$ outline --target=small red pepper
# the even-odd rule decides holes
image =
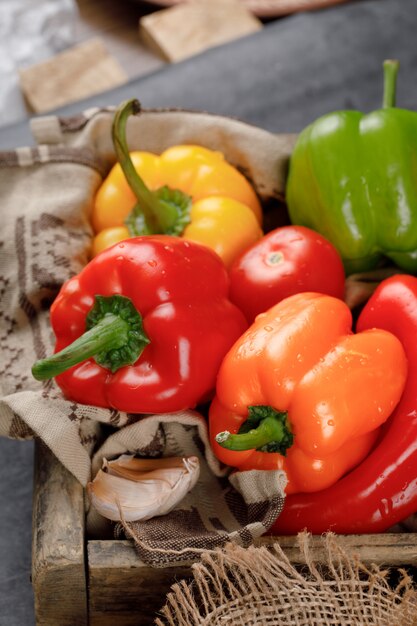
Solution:
[[[189,408],[209,399],[214,388],[217,372],[224,354],[247,326],[243,313],[228,300],[229,281],[226,269],[220,258],[207,247],[172,236],[143,236],[121,242],[99,254],[79,274],[65,283],[51,308],[51,324],[56,336],[56,354],[35,364],[32,370],[34,377],[40,380],[55,377],[65,396],[77,402],[135,413],[172,412]]]
[[[258,314],[264,312],[285,298],[297,293],[306,292],[319,292],[343,299],[345,287],[345,274],[341,258],[332,244],[316,232],[303,226],[287,225],[271,231],[248,249],[234,262],[229,272],[231,283],[230,298],[245,314],[250,324]]]
[[[272,529],[273,534],[294,534],[305,528],[312,533],[319,534],[328,530],[338,533],[371,533],[382,532],[417,511],[417,312],[417,278],[407,275],[397,275],[382,282],[367,303],[358,319],[357,330],[362,331],[375,327],[389,331],[398,337],[402,343],[408,360],[409,372],[405,388],[400,401],[384,428],[384,435],[377,445],[361,464],[331,487],[316,493],[290,495],[287,499],[282,513]]]

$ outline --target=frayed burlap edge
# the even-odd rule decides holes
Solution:
[[[156,626],[213,626],[217,625],[240,626],[262,625],[275,626],[409,626],[417,624],[417,593],[410,578],[404,570],[400,570],[401,581],[393,589],[389,584],[387,571],[375,565],[365,566],[358,558],[341,547],[335,535],[328,533],[322,537],[323,559],[319,567],[313,560],[310,535],[302,533],[297,537],[305,566],[297,568],[290,562],[278,543],[268,547],[254,547],[244,548],[230,543],[223,549],[204,553],[199,563],[192,565],[193,578],[191,582],[181,581],[173,586],[166,603],[155,622]]]

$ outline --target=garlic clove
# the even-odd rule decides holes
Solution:
[[[140,480],[149,472],[165,468],[170,470],[177,469],[183,471],[184,465],[184,459],[181,457],[168,457],[157,459],[147,459],[137,458],[132,455],[123,454],[115,460],[108,461],[104,458],[103,465],[110,474],[121,476],[135,481]],[[197,459],[197,457],[189,457],[189,459]],[[192,463],[195,461],[189,461]]]
[[[155,469],[166,467],[183,467],[183,462],[185,457],[172,457],[150,458],[139,458],[129,454],[123,454],[116,459],[108,461],[105,458],[103,462],[109,467],[121,467],[141,471],[149,471]],[[197,459],[197,457],[187,457],[190,459]]]
[[[195,457],[178,457],[159,459],[136,459],[126,454],[114,461],[104,461],[102,470],[98,472],[94,480],[87,485],[87,490],[92,504],[102,516],[115,521],[133,521],[146,520],[158,515],[164,515],[174,508],[196,484],[199,476],[199,459]]]

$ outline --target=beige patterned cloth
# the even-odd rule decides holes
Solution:
[[[49,307],[64,281],[80,271],[86,263],[92,234],[89,217],[95,193],[115,159],[111,139],[112,110],[93,109],[73,118],[59,119],[52,116],[34,119],[32,129],[38,144],[35,148],[20,148],[0,155],[0,187],[2,226],[0,233],[0,335],[2,357],[0,367],[0,435],[15,438],[40,438],[84,487],[99,467],[98,459],[115,457],[124,452],[132,452],[143,456],[198,453],[204,463],[203,477],[184,505],[185,516],[193,528],[208,533],[206,545],[191,531],[183,542],[170,546],[171,552],[162,557],[158,549],[166,549],[166,531],[155,533],[155,524],[130,530],[150,540],[143,557],[158,565],[165,559],[179,560],[178,552],[188,547],[198,549],[220,545],[231,537],[246,545],[271,525],[282,508],[284,479],[281,473],[248,473],[233,484],[211,454],[207,441],[207,427],[204,419],[196,413],[188,412],[173,416],[161,415],[148,418],[66,401],[53,381],[40,383],[31,378],[31,367],[35,361],[52,353],[54,342],[49,322]],[[197,143],[223,152],[227,160],[241,169],[253,183],[267,208],[266,219],[285,220],[281,205],[288,159],[294,136],[276,136],[241,122],[201,113],[162,110],[145,112],[128,123],[129,147],[159,153],[171,145]],[[92,512],[88,521],[93,533],[100,525]]]

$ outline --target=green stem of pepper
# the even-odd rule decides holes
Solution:
[[[137,202],[125,222],[131,236],[155,234],[165,234],[177,236],[181,236],[185,228],[189,224],[192,201],[191,197],[177,189],[170,189],[166,185],[155,191],[150,191],[136,170],[132,162],[127,145],[126,136],[126,124],[129,116],[140,113],[140,104],[135,98],[122,104],[115,113],[112,129],[112,138],[117,157],[129,185],[136,197]]]
[[[118,295],[108,297],[96,296],[94,305],[86,319],[87,331],[68,346],[59,352],[47,358],[37,361],[32,368],[32,374],[36,380],[44,380],[57,376],[73,366],[93,357],[98,364],[114,372],[122,366],[134,364],[144,349],[150,342],[143,329],[141,314],[135,308],[129,298]]]
[[[254,449],[266,452],[276,452],[285,456],[287,450],[293,443],[294,437],[288,419],[287,411],[277,411],[273,407],[262,405],[248,406],[248,418],[241,427],[238,434],[232,434],[228,431],[224,431],[217,434],[215,438],[218,444],[227,449],[235,451],[242,451]]]
[[[172,204],[162,202],[154,192],[150,191],[136,170],[130,156],[126,138],[126,126],[128,118],[132,115],[136,115],[140,112],[141,108],[139,101],[134,98],[123,103],[118,108],[115,114],[112,127],[112,138],[117,158],[121,166],[129,185],[137,199],[140,210],[144,217],[148,234],[160,234],[168,232],[171,230],[178,218],[178,212]]]
[[[399,62],[396,60],[385,60],[383,64],[384,76],[384,85],[383,104],[383,108],[390,108],[395,107],[396,101],[396,85],[397,77],[399,66]]]

